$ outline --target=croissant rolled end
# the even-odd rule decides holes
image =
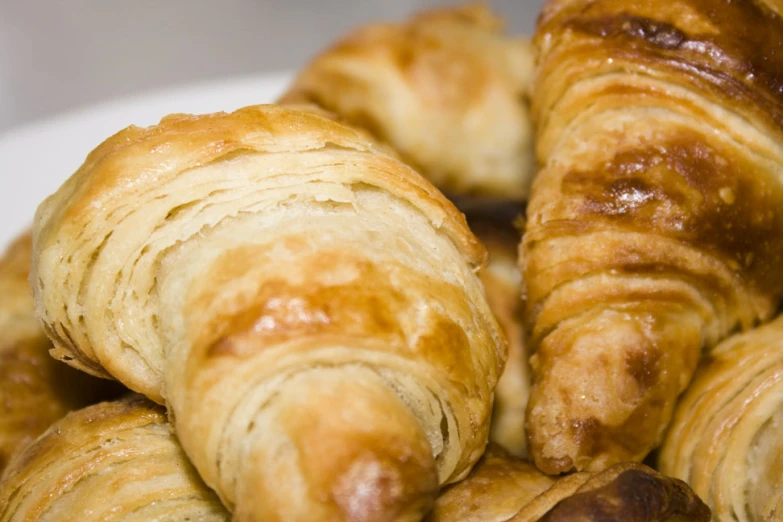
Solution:
[[[244,457],[235,513],[257,520],[285,516],[287,520],[342,520],[352,522],[400,522],[420,520],[432,506],[437,495],[439,483],[438,470],[429,441],[413,413],[372,371],[356,367],[320,368],[293,377],[280,387],[272,406],[255,418],[258,438],[254,440],[252,451]]]
[[[319,419],[308,434],[305,426],[289,427],[289,434],[296,440],[299,447],[308,447],[308,460],[319,463],[310,476],[313,489],[329,496],[336,507],[341,519],[353,522],[390,522],[419,520],[430,508],[438,492],[438,475],[431,447],[413,414],[391,391],[366,372],[359,369],[346,377],[354,382],[344,382],[339,374],[332,372],[318,373],[296,387],[296,393],[316,392],[330,404],[331,414],[328,419]],[[317,408],[312,405],[300,404],[296,411],[300,413]]]
[[[664,303],[652,312],[626,307],[622,311],[603,309],[566,321],[543,340],[533,361],[539,377],[531,392],[528,420],[530,431],[531,452],[538,468],[552,475],[577,470],[600,471],[621,461],[639,461],[660,442],[662,427],[669,421],[676,398],[692,372],[699,352],[700,340],[698,321],[678,321]]]
[[[437,476],[427,469],[422,469],[411,459],[389,459],[386,455],[364,454],[355,459],[337,480],[332,495],[345,519],[352,522],[418,521],[430,507],[437,488]]]

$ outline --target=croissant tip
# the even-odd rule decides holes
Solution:
[[[549,475],[559,475],[569,473],[576,470],[573,460],[569,456],[561,457],[545,457],[537,455],[535,457],[535,464],[538,469]]]
[[[398,459],[394,461],[365,455],[353,461],[353,462],[338,480],[333,491],[333,497],[343,514],[345,520],[351,522],[393,522],[409,520],[419,520],[433,504],[438,491],[438,480],[434,469],[429,473],[415,464],[413,459],[403,461]]]

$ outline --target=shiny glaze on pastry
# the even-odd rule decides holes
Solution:
[[[117,401],[97,404],[69,414],[13,459],[0,482],[0,522],[80,522],[101,521],[124,522],[197,522],[229,522],[230,516],[214,493],[203,484],[172,433],[163,408],[136,394]]]
[[[612,521],[633,522],[709,522],[711,512],[684,482],[662,476],[646,466],[634,463],[620,463],[598,473],[581,472],[557,478],[547,476],[526,461],[513,458],[492,447],[466,479],[446,490],[439,498],[427,522],[602,522]]]
[[[532,189],[523,253],[527,321],[530,325],[534,383],[528,409],[532,457],[541,469],[553,474],[575,469],[599,470],[622,460],[640,460],[661,441],[678,395],[686,388],[702,352],[738,329],[746,329],[771,318],[783,295],[783,108],[783,22],[779,0],[679,0],[668,2],[604,0],[550,0],[543,11],[535,39],[540,57],[533,102],[538,159],[542,167]]]
[[[783,511],[783,316],[769,324],[743,334],[732,337],[720,344],[705,357],[691,384],[677,408],[658,460],[659,466],[663,472],[687,481],[712,508],[715,522],[733,522],[739,520],[766,521],[779,520]]]
[[[463,478],[482,453],[487,439],[492,393],[505,359],[506,341],[486,302],[476,271],[486,260],[486,251],[470,232],[462,215],[427,181],[356,131],[315,111],[278,106],[254,106],[228,114],[170,116],[150,128],[128,127],[91,152],[83,166],[39,208],[34,229],[36,244],[33,280],[38,311],[54,340],[58,355],[81,367],[100,368],[134,389],[168,406],[178,438],[201,475],[239,520],[418,521],[430,507],[440,486]]]

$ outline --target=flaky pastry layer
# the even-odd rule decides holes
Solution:
[[[352,124],[368,129],[375,137],[388,143],[438,187],[450,194],[498,197],[517,200],[526,200],[533,168],[532,132],[527,100],[533,69],[533,48],[526,39],[509,37],[502,34],[503,22],[483,4],[468,4],[424,12],[403,23],[378,23],[355,30],[318,56],[301,70],[282,102],[312,102],[336,113]]]
[[[539,54],[533,105],[540,170],[533,185],[521,263],[524,271],[527,322],[530,326],[534,383],[528,408],[532,455],[538,467],[552,474],[577,469],[599,470],[621,460],[640,460],[661,441],[678,395],[687,387],[702,352],[733,332],[771,319],[783,295],[783,49],[780,1],[679,0],[664,2],[605,0],[550,0],[543,10],[535,39]]]
[[[108,139],[89,155],[84,165],[38,209],[35,227],[36,247],[33,276],[37,309],[57,347],[57,354],[80,367],[109,373],[133,389],[167,405],[180,442],[205,481],[239,520],[418,520],[429,508],[440,485],[461,479],[480,456],[486,444],[493,390],[505,358],[505,339],[486,302],[477,272],[487,254],[452,204],[422,177],[354,130],[312,109],[257,105],[228,114],[170,116],[150,128],[131,127]]]
[[[716,522],[732,522],[738,520],[777,520],[783,512],[783,316],[769,324],[746,333],[734,336],[718,345],[703,361],[691,385],[678,405],[658,459],[660,470],[686,481],[711,506]]]

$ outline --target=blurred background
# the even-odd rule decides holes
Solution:
[[[140,0],[128,2],[113,0],[70,0],[64,1],[0,0],[0,134],[12,127],[122,96],[153,92],[158,89],[296,69],[315,53],[351,28],[370,21],[402,19],[414,11],[434,6],[458,3],[429,0]],[[543,0],[488,0],[494,9],[506,18],[512,33],[530,33]]]

